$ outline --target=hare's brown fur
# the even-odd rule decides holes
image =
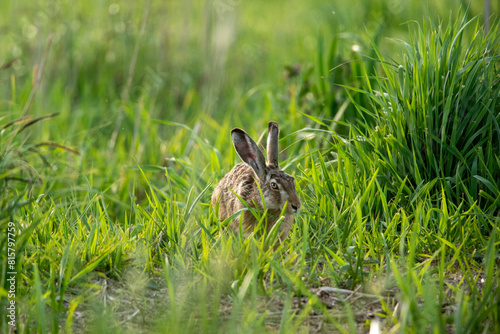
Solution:
[[[286,203],[287,206],[280,227],[280,239],[286,238],[293,222],[294,214],[300,210],[301,203],[296,191],[294,178],[281,170],[278,163],[278,139],[279,129],[277,123],[270,121],[268,140],[268,164],[255,143],[243,130],[235,129],[232,132],[233,143],[237,152],[245,162],[237,164],[229,173],[225,175],[213,192],[212,199],[212,204],[215,208],[218,202],[220,220],[224,220],[246,207],[244,203],[233,193],[235,193],[251,207],[263,210],[262,196],[264,200],[265,206],[268,211],[267,220],[267,228],[272,228],[279,218]],[[254,215],[249,210],[244,210],[241,215],[241,221],[239,215],[231,221],[231,226],[235,232],[239,231],[240,225],[246,234],[251,233],[258,222]],[[262,192],[261,197],[257,182]]]

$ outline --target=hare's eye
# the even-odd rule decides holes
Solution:
[[[271,185],[272,189],[278,189],[278,186],[276,182],[271,182]]]

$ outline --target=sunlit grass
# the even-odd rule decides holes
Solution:
[[[227,73],[214,75],[214,64],[201,58],[197,37],[203,22],[217,23],[217,13],[203,14],[198,4],[161,6],[153,1],[142,50],[157,51],[140,53],[127,100],[123,97],[132,54],[145,6],[107,3],[82,6],[71,11],[63,3],[49,10],[43,1],[39,7],[57,16],[70,11],[72,15],[58,21],[71,27],[62,32],[56,29],[42,83],[32,104],[27,107],[32,84],[33,67],[44,55],[22,56],[16,67],[0,70],[12,76],[1,100],[0,137],[0,245],[6,245],[5,231],[9,221],[16,224],[17,332],[100,332],[229,333],[366,332],[374,319],[380,319],[381,332],[499,332],[498,211],[498,88],[497,29],[483,37],[481,25],[463,15],[440,24],[417,17],[405,39],[407,27],[393,21],[384,25],[377,13],[408,19],[421,5],[414,1],[396,9],[383,2],[340,4],[334,9],[322,3],[308,4],[319,11],[297,16],[292,3],[282,14],[302,20],[289,37],[292,41],[310,21],[336,19],[321,36],[311,27],[291,49],[276,43],[262,50],[252,40],[269,29],[264,25],[248,31],[244,22],[260,22],[261,3],[239,3],[232,15],[244,10],[242,33],[247,46],[235,43],[234,54],[228,54]],[[270,119],[280,122],[282,169],[295,177],[303,208],[284,243],[263,229],[246,238],[227,229],[229,221],[218,221],[209,200],[214,186],[238,161],[229,136],[232,127],[244,127],[254,139],[266,135],[259,132]],[[194,26],[184,45],[181,35],[173,35],[169,44],[158,36],[169,31],[156,10],[185,12],[184,20]],[[456,117],[452,105],[466,103],[468,116]],[[389,32],[407,41],[391,44],[384,38]],[[0,290],[2,310],[7,306],[6,283]],[[1,253],[1,279],[5,283],[7,262]],[[60,116],[37,120],[31,113],[46,115],[60,111]],[[286,26],[265,37],[273,42]],[[16,121],[26,107],[31,119]],[[437,126],[416,127],[428,118]],[[8,332],[7,318],[2,318],[0,331]],[[192,52],[168,52],[168,45]],[[367,31],[350,30],[364,21]],[[25,38],[32,40],[29,21],[26,25]],[[301,67],[288,67],[284,78],[282,70],[299,60]],[[169,13],[176,24],[183,18]],[[116,127],[116,119],[122,113],[121,127]],[[448,0],[434,7],[456,4]],[[281,11],[275,3],[266,9]],[[117,128],[116,143],[109,145]],[[433,128],[436,136],[425,137]]]

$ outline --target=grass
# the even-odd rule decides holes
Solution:
[[[258,2],[171,3],[122,4],[105,2],[67,4],[41,1],[33,8],[23,1],[9,2],[1,15],[6,35],[1,53],[0,144],[0,244],[7,249],[9,221],[15,224],[16,317],[17,333],[100,332],[230,333],[365,332],[379,325],[381,332],[499,332],[499,234],[498,201],[500,166],[498,23],[485,35],[479,15],[483,8],[474,2],[467,12],[457,10],[460,2],[449,0],[426,7],[417,2],[292,3],[288,6]],[[227,230],[228,221],[218,221],[209,200],[214,186],[238,161],[228,135],[233,127],[244,127],[254,139],[261,137],[269,119],[280,122],[283,169],[295,176],[303,207],[285,243],[262,229],[246,239]],[[1,309],[8,304],[8,258],[1,252]],[[1,332],[9,332],[8,318],[2,316]],[[271,24],[279,14],[283,18],[280,25]],[[181,33],[173,28],[189,27]]]
[[[399,176],[407,176],[404,186],[402,177],[391,187],[394,194],[401,187],[409,187],[413,191],[431,180],[446,180],[445,184],[439,183],[456,204],[466,200],[468,207],[478,203],[486,213],[497,215],[497,193],[500,168],[497,153],[500,144],[498,116],[495,112],[500,89],[497,66],[498,61],[497,52],[498,42],[496,33],[485,37],[476,19],[468,21],[464,18],[446,27],[434,25],[430,22],[424,22],[422,27],[415,23],[409,44],[401,41],[403,64],[391,64],[378,52],[386,78],[378,78],[375,86],[383,92],[377,91],[366,84],[369,89],[364,93],[370,97],[373,113],[367,112],[375,119],[376,133],[367,129],[370,154],[364,150],[360,156],[366,165],[377,165],[380,160],[380,167],[391,181]],[[465,37],[465,31],[476,21],[471,39]],[[363,105],[358,105],[359,109],[367,110]],[[360,129],[354,131],[361,135]],[[439,194],[442,189],[435,189]]]

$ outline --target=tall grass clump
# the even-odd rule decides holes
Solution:
[[[388,60],[374,45],[380,66],[380,73],[372,86],[367,78],[365,92],[370,98],[370,106],[356,105],[359,109],[373,116],[374,124],[365,122],[353,129],[354,145],[358,148],[352,151],[362,161],[361,166],[374,165],[380,169],[380,177],[393,195],[403,192],[407,194],[406,198],[411,199],[413,193],[424,187],[432,187],[431,195],[438,200],[444,191],[449,199],[456,203],[466,202],[470,206],[475,203],[490,215],[498,212],[500,189],[500,93],[499,38],[497,26],[486,35],[481,26],[474,19],[467,21],[465,16],[444,26],[425,21],[421,24],[410,21],[410,42],[395,41],[401,45],[401,61]]]

